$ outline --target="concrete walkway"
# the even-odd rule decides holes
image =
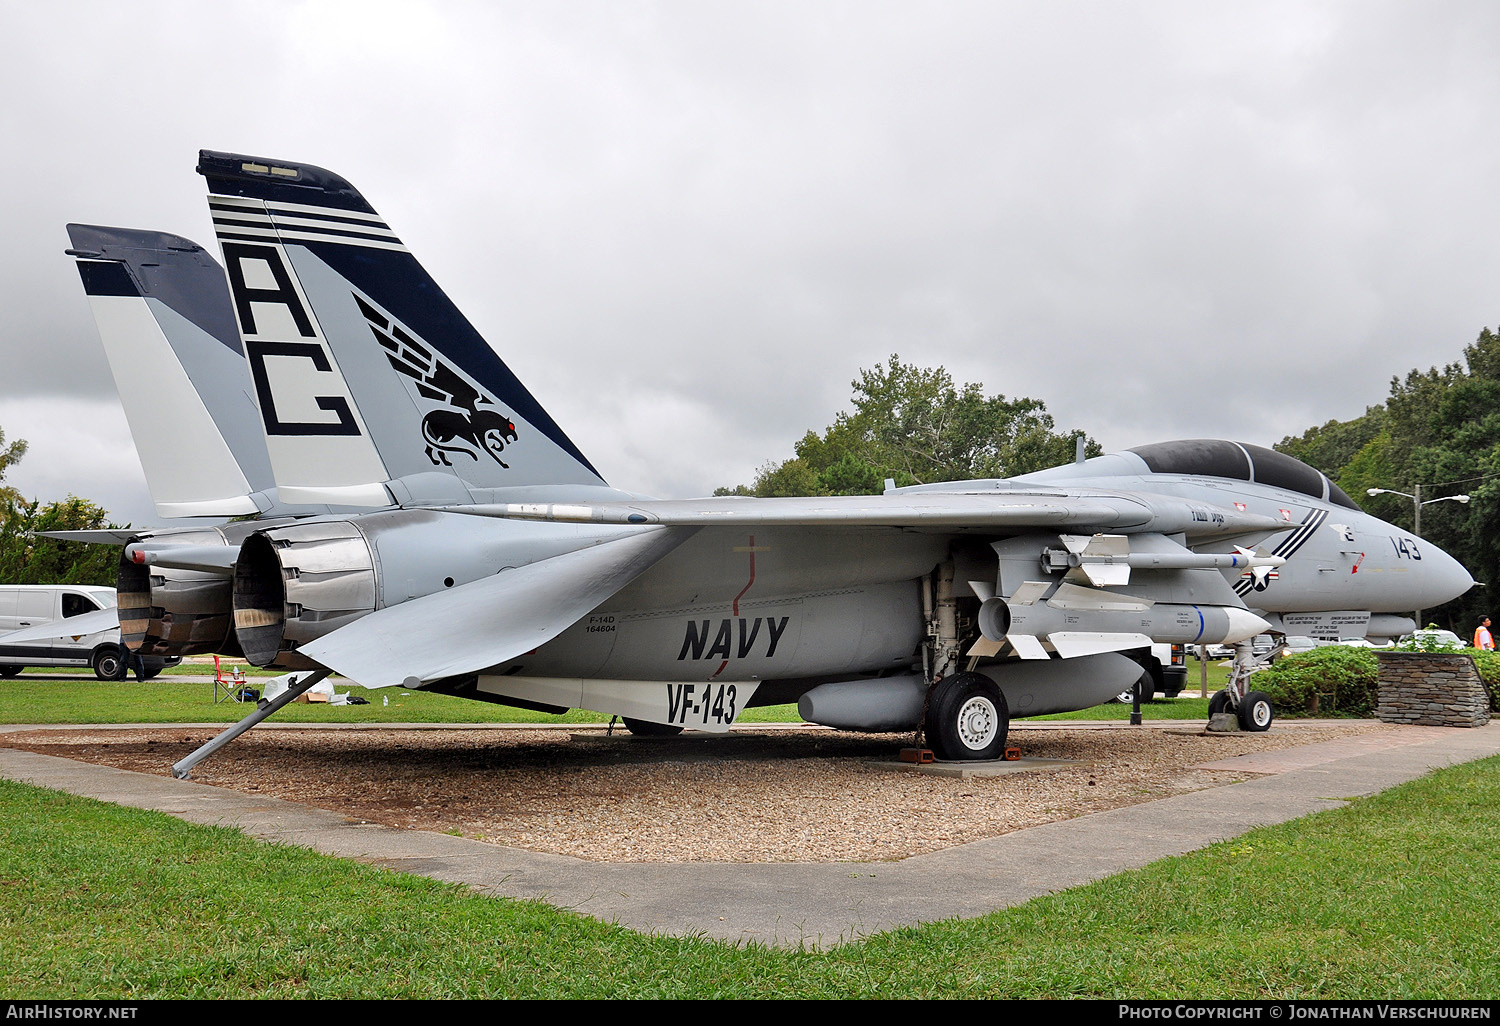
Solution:
[[[1240,783],[1028,829],[896,862],[820,864],[602,863],[496,846],[458,837],[373,825],[300,804],[193,783],[0,748],[0,776],[129,806],[155,810],[198,823],[236,827],[261,840],[306,846],[320,852],[472,886],[487,894],[536,899],[645,932],[822,948],[884,930],[952,917],[971,917],[1192,850],[1252,829],[1335,807],[1444,767],[1500,753],[1499,721],[1478,729],[1402,727],[1346,740],[1231,758],[1211,766],[1262,775]]]

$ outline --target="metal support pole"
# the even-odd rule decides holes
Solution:
[[[1413,534],[1418,538],[1422,538],[1420,521],[1422,504],[1421,495],[1422,486],[1418,483],[1415,487],[1414,503],[1415,505]],[[1418,609],[1414,613],[1414,620],[1419,631],[1424,625],[1422,621],[1422,610]]]
[[[310,689],[329,675],[332,671],[324,669],[310,672],[299,680],[295,675],[290,678],[288,689],[272,701],[260,700],[255,711],[172,766],[173,777],[185,780],[192,768],[218,750]]]

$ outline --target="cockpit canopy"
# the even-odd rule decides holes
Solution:
[[[1215,439],[1186,439],[1143,445],[1126,450],[1142,458],[1152,472],[1237,479],[1282,488],[1353,509],[1359,508],[1342,490],[1322,473],[1294,458],[1273,450],[1251,444]]]

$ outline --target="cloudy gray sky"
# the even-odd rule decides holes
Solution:
[[[1483,326],[1499,322],[1500,4],[1481,2],[1110,3],[628,2],[131,4],[0,2],[0,172],[5,219],[0,325],[0,428],[33,446],[9,480],[45,501],[73,492],[104,502],[121,521],[156,522],[66,242],[66,221],[162,229],[213,245],[196,150],[220,149],[322,165],[352,180],[614,485],[683,497],[744,480],[848,404],[850,378],[894,352],[1002,393],[1042,398],[1062,428],[1083,428],[1111,449],[1173,437],[1218,435],[1265,444],[1384,399],[1391,375],[1455,360]]]

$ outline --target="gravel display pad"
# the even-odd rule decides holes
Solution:
[[[1234,782],[1251,774],[1194,767],[1242,754],[1288,749],[1390,728],[1370,721],[1322,722],[1278,726],[1268,733],[1207,737],[1161,729],[1013,728],[1012,741],[1027,759],[1070,760],[1075,764],[962,780],[888,768],[909,735],[854,735],[818,729],[738,731],[730,736],[647,739],[584,729],[253,730],[193,769],[196,782],[300,802],[389,826],[459,834],[497,844],[599,861],[822,862],[899,859],[1028,827]],[[0,745],[159,775],[217,732],[180,727],[156,729],[50,729],[7,734]]]

